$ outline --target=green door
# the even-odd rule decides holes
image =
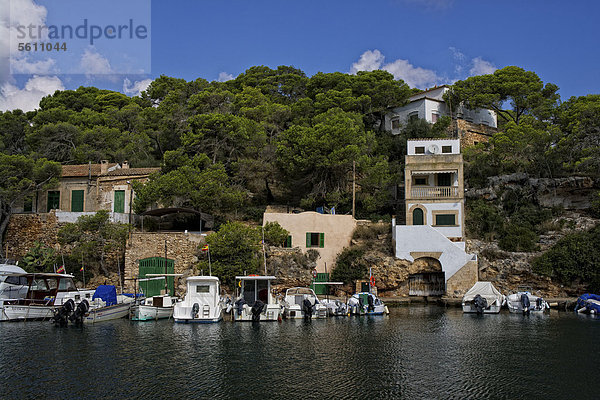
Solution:
[[[417,208],[413,210],[413,225],[424,225],[424,214],[422,209],[418,208]]]
[[[71,212],[83,212],[84,200],[84,191],[82,190],[74,190],[72,191],[71,202]]]
[[[50,212],[50,210],[55,209],[59,209],[60,203],[60,191],[48,191],[47,200],[47,212]]]
[[[125,207],[125,191],[123,190],[116,190],[114,193],[114,212],[117,213],[124,213]]]
[[[315,294],[319,295],[323,295],[327,294],[328,289],[328,285],[316,284],[314,284],[310,286],[315,292]],[[316,276],[315,282],[328,282],[329,278],[329,273],[317,273],[317,278]]]
[[[165,258],[159,257],[153,257],[140,260],[139,263],[139,278],[141,279],[146,278],[146,274],[165,274]],[[157,277],[148,277],[153,280],[139,282],[139,287],[147,297],[158,295],[165,289],[165,280]],[[167,277],[167,282],[169,294],[174,294],[174,277]],[[174,274],[174,260],[170,259],[167,259],[167,274]]]

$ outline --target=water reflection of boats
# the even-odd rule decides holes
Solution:
[[[500,293],[493,285],[491,282],[476,282],[472,288],[464,295],[462,302],[462,308],[464,313],[476,313],[480,314],[487,313],[499,313],[506,297]]]
[[[580,296],[577,300],[577,304],[575,310],[579,313],[600,314],[600,295],[587,293]]]
[[[361,292],[353,295],[348,301],[348,310],[351,315],[381,315],[390,313],[386,305],[374,294],[370,292]]]
[[[506,301],[510,312],[528,314],[531,312],[538,313],[544,312],[546,309],[550,309],[548,303],[540,296],[533,295],[531,287],[525,286],[520,286],[516,293],[511,293],[507,296]]]
[[[52,318],[56,310],[69,302],[70,308],[91,296],[89,291],[81,292],[75,286],[72,275],[52,273],[28,273],[18,267],[4,264],[0,268],[0,321],[9,321],[40,320]]]
[[[283,313],[283,317],[292,319],[297,318],[304,318],[309,319],[314,315],[315,318],[327,318],[327,306],[321,303],[312,289],[303,287],[295,287],[286,290],[286,293],[283,302],[284,309]]]
[[[244,276],[236,276],[236,282],[240,288],[240,295],[236,298],[232,312],[232,319],[235,321],[276,321],[281,318],[282,308],[275,299],[271,290],[271,281],[276,280],[275,276],[246,275]]]
[[[174,307],[173,317],[175,322],[182,323],[192,322],[195,323],[207,323],[218,322],[222,319],[223,309],[223,304],[220,298],[220,282],[217,277],[209,276],[193,276],[187,278],[187,289],[186,294],[182,302],[176,303]]]

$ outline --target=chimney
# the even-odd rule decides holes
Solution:
[[[101,160],[100,165],[100,173],[102,174],[106,174],[108,171],[108,160]]]
[[[122,164],[121,168],[124,169],[129,169],[129,164],[127,160],[126,160],[122,162]]]

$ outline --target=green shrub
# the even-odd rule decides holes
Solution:
[[[274,246],[284,246],[286,240],[290,233],[282,227],[278,222],[268,222],[263,226],[265,243]]]
[[[478,237],[489,241],[494,239],[497,235],[503,231],[505,220],[501,214],[499,209],[491,203],[482,199],[478,199],[467,203],[469,208],[466,217],[466,226],[470,237]]]
[[[527,227],[518,225],[511,223],[505,227],[503,235],[498,244],[501,249],[513,252],[528,252],[536,250],[536,244],[538,240],[538,235],[533,231]]]
[[[363,258],[365,253],[364,247],[358,246],[350,247],[345,249],[338,255],[334,269],[332,270],[331,279],[334,281],[341,281],[345,283],[350,283],[356,280],[364,278],[367,275],[368,267]]]

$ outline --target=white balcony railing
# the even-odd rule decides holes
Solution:
[[[458,197],[458,187],[454,186],[450,186],[446,187],[411,187],[411,198],[416,199],[445,198]]]

